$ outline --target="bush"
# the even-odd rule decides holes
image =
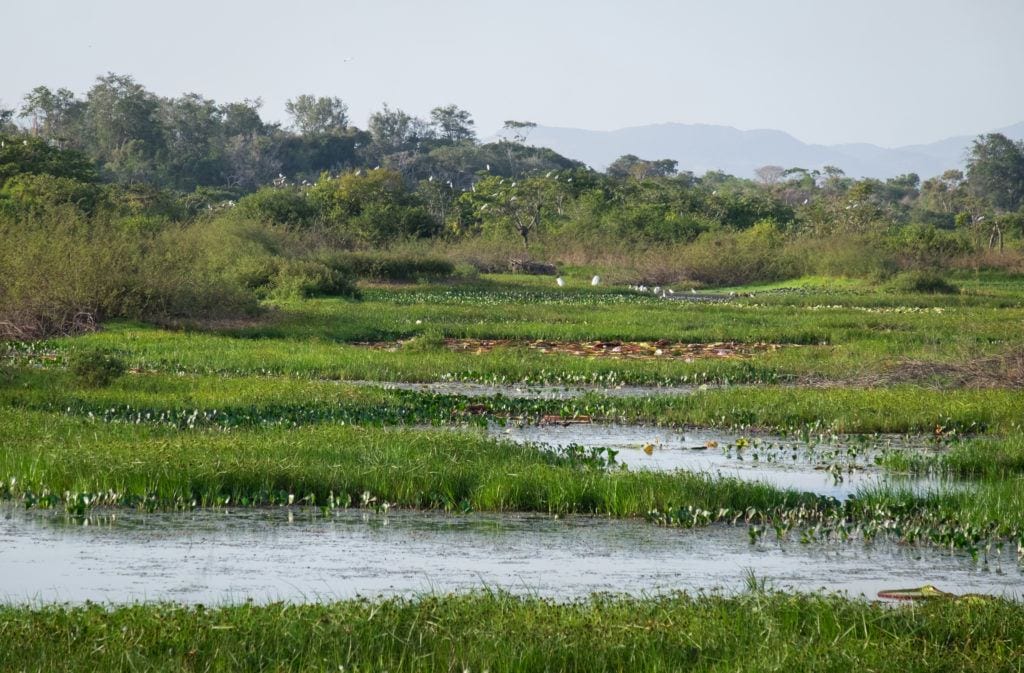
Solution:
[[[87,350],[73,353],[69,360],[69,368],[80,384],[91,387],[106,387],[126,372],[127,367],[124,361],[113,353],[103,350]]]
[[[160,231],[122,226],[122,221],[105,216],[89,217],[69,205],[22,217],[0,216],[0,279],[0,332],[19,338],[41,338],[49,335],[73,333],[91,328],[98,321],[114,318],[157,320],[169,318],[217,318],[250,313],[256,309],[255,295],[230,276],[212,253],[198,227],[169,224]]]
[[[357,278],[372,280],[401,281],[413,281],[423,279],[438,279],[454,275],[455,267],[451,262],[438,258],[387,255],[367,253],[348,253],[334,255],[325,260],[326,264],[332,268],[349,274]]]
[[[437,328],[428,328],[411,339],[405,341],[402,345],[402,350],[416,353],[425,352],[434,352],[443,349],[445,345],[445,338],[443,333]]]
[[[234,210],[241,217],[277,225],[294,226],[310,226],[317,216],[317,209],[304,193],[292,188],[264,187],[256,192],[241,198]]]
[[[280,262],[276,273],[270,281],[268,296],[279,299],[307,298],[317,296],[340,296],[358,298],[360,293],[351,276],[317,261],[307,260],[287,259]]]
[[[799,264],[802,274],[882,279],[890,277],[899,270],[899,262],[882,235],[875,233],[816,235],[806,233],[799,236],[786,246],[785,255]]]
[[[932,294],[955,294],[961,290],[955,285],[949,282],[937,273],[929,271],[917,271],[899,275],[890,283],[890,289],[897,292]]]
[[[746,230],[738,232],[724,230],[702,234],[694,244],[682,250],[680,256],[681,265],[689,279],[711,286],[739,285],[756,282],[768,282],[800,275],[800,270],[790,257],[783,254],[786,238],[775,223],[767,220],[758,223]]]

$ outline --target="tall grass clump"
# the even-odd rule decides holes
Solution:
[[[929,294],[956,294],[960,292],[960,288],[950,282],[934,271],[919,270],[905,273],[898,276],[892,280],[889,286],[892,291],[908,293]]]
[[[99,349],[91,349],[74,353],[69,359],[69,368],[77,381],[88,387],[106,387],[126,372],[127,366],[123,359],[111,352]]]

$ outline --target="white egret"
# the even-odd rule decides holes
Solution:
[[[564,277],[559,276],[556,280],[558,287],[563,287],[565,286],[565,282],[563,278]]]
[[[591,285],[594,286],[598,286],[600,283],[600,278],[598,275],[594,275],[591,281]]]

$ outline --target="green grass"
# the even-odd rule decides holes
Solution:
[[[212,426],[221,427],[292,425],[326,422],[369,424],[430,424],[482,422],[483,416],[469,414],[470,407],[491,417],[536,419],[543,415],[588,416],[601,421],[685,426],[767,429],[790,433],[828,431],[844,433],[933,433],[938,426],[945,432],[1017,432],[1024,417],[1024,394],[1004,389],[946,391],[910,386],[883,388],[804,388],[784,386],[741,386],[703,390],[687,396],[660,396],[645,398],[617,398],[591,394],[575,400],[545,401],[499,397],[471,399],[459,396],[380,389],[327,380],[309,380],[277,376],[232,376],[151,374],[127,375],[104,389],[84,386],[59,369],[22,369],[9,371],[6,385],[0,387],[0,406],[56,412],[112,420],[167,423],[182,427]]]
[[[130,324],[108,325],[106,331],[75,339],[58,339],[38,346],[60,352],[89,347],[113,348],[124,352],[135,366],[198,372],[275,373],[309,377],[414,381],[435,380],[442,375],[476,380],[572,382],[587,381],[661,383],[720,381],[773,381],[813,377],[837,380],[885,370],[905,358],[929,362],[959,362],[1003,352],[1019,344],[1024,315],[1019,296],[1003,290],[951,296],[901,295],[877,290],[807,285],[788,292],[766,292],[724,304],[670,302],[608,288],[557,289],[495,281],[472,286],[420,286],[367,290],[365,302],[323,299],[278,304],[260,323],[198,331],[177,331]],[[425,332],[452,337],[581,340],[640,340],[771,342],[802,345],[740,361],[620,361],[548,355],[511,347],[483,355],[444,352],[376,351],[349,344],[354,342],[403,340]]]
[[[631,517],[645,516],[651,509],[667,510],[685,502],[708,510],[813,506],[818,499],[761,485],[688,473],[672,474],[603,469],[600,461],[576,457],[556,457],[529,447],[489,439],[478,432],[381,429],[327,423],[294,429],[270,428],[231,431],[207,430],[181,431],[144,424],[111,424],[34,412],[12,411],[0,418],[0,497],[17,498],[30,505],[67,507],[72,510],[100,505],[166,508],[231,505],[303,504],[329,507],[361,505],[364,494],[399,507],[602,514]]]
[[[913,456],[903,453],[886,454],[883,458],[883,464],[891,469],[917,473],[929,473],[948,474],[960,477],[983,477],[995,479],[1018,477],[1024,473],[1024,435],[1013,435],[997,439],[989,438],[974,439],[954,444],[950,450],[942,455],[934,456]]]
[[[108,670],[161,671],[493,671],[861,671],[1018,671],[1024,656],[1024,608],[1001,600],[969,602],[940,601],[925,605],[893,608],[838,597],[755,592],[732,597],[674,595],[649,598],[602,597],[571,604],[493,594],[298,605],[242,605],[211,608],[166,605],[0,608],[0,669],[26,671],[85,671]]]
[[[530,447],[489,439],[478,431],[406,430],[321,423],[297,428],[269,427],[226,430],[181,430],[149,423],[113,423],[41,412],[12,411],[0,418],[0,498],[14,498],[31,507],[62,507],[78,515],[96,506],[122,506],[151,509],[295,504],[328,508],[379,505],[426,509],[602,514],[619,517],[644,517],[656,523],[685,527],[719,522],[743,522],[818,537],[887,534],[910,542],[927,541],[978,552],[994,541],[1024,542],[1024,494],[1018,480],[993,479],[976,482],[970,490],[957,489],[915,494],[891,486],[865,490],[846,503],[707,474],[629,471],[609,466],[600,451],[557,456]]]

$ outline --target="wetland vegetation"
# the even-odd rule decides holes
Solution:
[[[1012,670],[1024,657],[1020,574],[1024,556],[1024,260],[1021,197],[1007,202],[1005,187],[1024,174],[1024,149],[999,135],[975,141],[967,174],[854,181],[836,170],[793,169],[761,183],[713,173],[700,178],[634,157],[605,175],[513,139],[481,145],[454,105],[413,135],[389,136],[384,116],[367,132],[337,121],[285,130],[261,123],[253,105],[155,97],[130,79],[110,74],[81,102],[38,89],[25,102],[37,133],[0,128],[0,498],[30,517],[62,516],[79,530],[107,514],[275,511],[340,521],[356,513],[463,520],[471,516],[587,517],[645,527],[657,535],[728,535],[753,546],[863,549],[875,542],[966,560],[977,573],[1008,574],[1016,592],[894,608],[853,596],[775,591],[752,579],[746,592],[599,596],[566,602],[492,592],[282,604],[174,605],[172,596],[137,605],[0,606],[0,668],[343,670],[752,670],[779,669]],[[157,146],[201,107],[221,124],[208,140],[209,162],[172,161],[180,147],[104,146],[100,111],[112,101],[143,114]],[[813,471],[840,482],[856,472],[880,476],[836,496],[757,478],[774,470]],[[552,427],[625,426],[629,446],[549,441]],[[633,458],[687,451],[744,469],[645,469]],[[225,149],[258,141],[273,149],[265,166]],[[384,383],[453,383],[447,392],[386,388]],[[583,388],[570,396],[531,396],[530,386]],[[668,432],[707,435],[700,443],[661,444]],[[489,394],[460,394],[457,383],[485,384]],[[532,441],[514,441],[512,426],[530,428]],[[345,116],[339,100],[318,103]]]

